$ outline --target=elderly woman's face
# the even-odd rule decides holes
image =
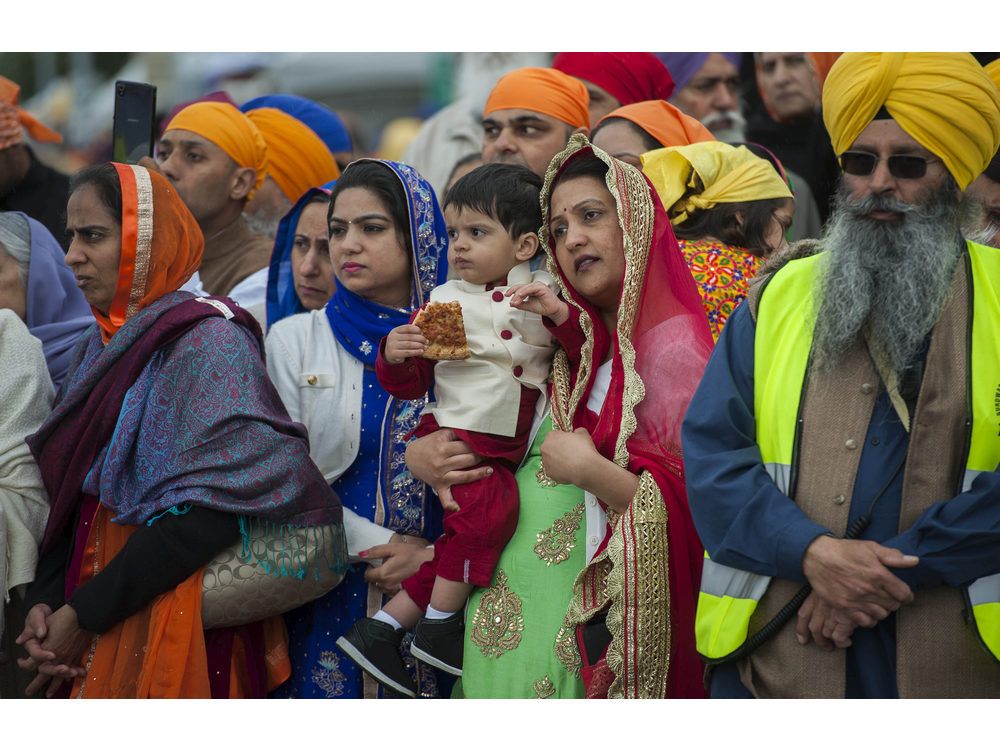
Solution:
[[[7,253],[5,247],[0,243],[0,309],[10,309],[22,319],[26,321],[26,289],[21,277],[17,261]]]
[[[118,217],[113,216],[100,198],[96,188],[92,185],[85,185],[71,194],[67,206],[67,229],[71,242],[65,261],[75,275],[78,285],[89,304],[107,315],[117,287],[121,254],[121,225]]]
[[[291,255],[293,277],[296,293],[303,306],[310,311],[323,308],[332,296],[334,289],[334,276],[330,253],[327,219],[328,201],[309,203],[302,211],[295,231]]]
[[[581,176],[559,182],[552,194],[550,202],[549,230],[555,244],[556,258],[570,285],[586,299],[603,312],[617,311],[620,300],[620,293],[625,267],[623,236],[614,199],[603,182],[593,177]]]

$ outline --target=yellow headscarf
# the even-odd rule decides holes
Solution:
[[[683,223],[694,211],[709,209],[720,203],[729,203],[793,197],[789,188],[771,164],[755,155],[744,146],[736,147],[719,141],[706,141],[692,144],[655,150],[642,155],[643,171],[653,184],[673,224]]]
[[[848,149],[883,106],[904,131],[930,152],[940,158],[963,191],[982,172],[1000,146],[1000,93],[980,64],[968,53],[922,53],[844,53],[833,66],[823,88],[823,117],[835,152],[839,155]]]
[[[255,169],[256,177],[254,186],[247,198],[252,198],[267,176],[268,155],[266,142],[255,124],[235,106],[222,102],[201,101],[190,105],[178,112],[163,130],[185,130],[196,133],[222,149],[239,167]]]

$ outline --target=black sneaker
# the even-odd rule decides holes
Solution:
[[[389,624],[370,618],[365,618],[356,622],[345,635],[337,639],[336,645],[360,667],[383,686],[409,697],[416,697],[416,684],[404,666],[400,650],[400,644],[405,633],[402,629],[396,630]]]
[[[414,638],[409,651],[416,659],[456,676],[461,676],[464,644],[464,610],[443,619],[431,619],[424,617],[419,621],[414,632]]]

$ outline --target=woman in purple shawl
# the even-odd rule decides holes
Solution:
[[[18,641],[29,653],[18,665],[39,673],[29,691],[46,686],[52,695],[63,680],[71,680],[75,697],[259,697],[288,678],[287,640],[280,616],[231,628],[203,630],[202,607],[204,566],[220,551],[241,539],[252,557],[276,575],[313,575],[298,561],[294,570],[276,562],[301,527],[307,529],[311,545],[330,534],[339,559],[315,561],[342,572],[346,567],[339,501],[311,461],[303,426],[291,421],[265,371],[259,327],[248,312],[219,298],[197,298],[178,290],[202,260],[203,236],[193,217],[167,179],[142,167],[112,163],[90,168],[74,177],[67,212],[72,241],[66,257],[97,321],[78,349],[49,419],[27,441],[37,461],[51,504],[36,577],[27,595],[28,617]]]
[[[73,348],[85,330],[95,324],[88,305],[64,259],[63,249],[49,231],[42,224],[20,212],[1,212],[0,217],[0,308],[9,307],[22,318],[31,334],[42,341],[44,355],[53,386],[58,389],[70,364]]]

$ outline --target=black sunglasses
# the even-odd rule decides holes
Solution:
[[[886,158],[889,171],[892,176],[899,179],[918,179],[924,177],[927,171],[928,164],[937,160],[915,155],[896,154]],[[844,173],[856,176],[866,176],[871,175],[881,158],[875,154],[861,151],[847,151],[839,156],[840,166]]]

